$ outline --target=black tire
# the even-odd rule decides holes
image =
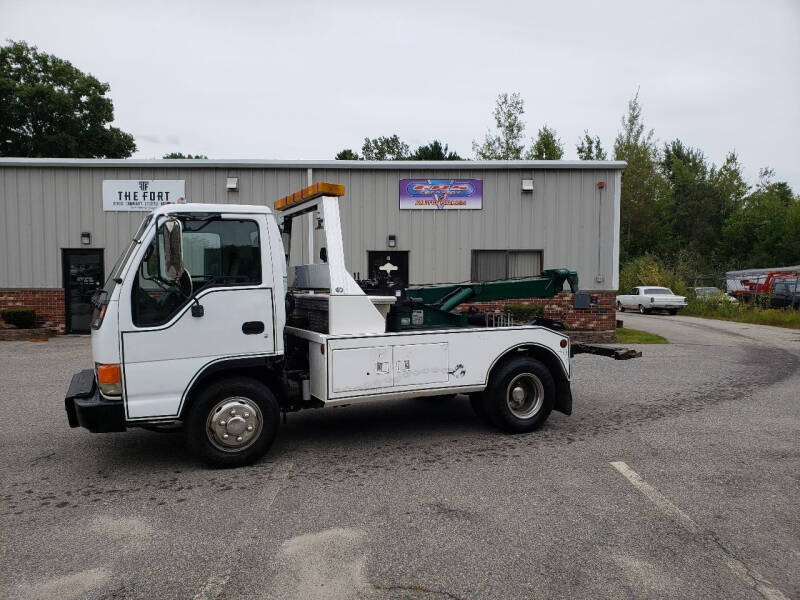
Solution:
[[[208,385],[197,397],[191,407],[186,423],[187,444],[191,452],[211,466],[222,468],[238,467],[253,463],[268,451],[275,439],[280,421],[279,405],[273,393],[261,382],[244,376],[217,380]],[[239,440],[237,429],[253,426],[252,438],[248,441],[246,432],[242,430],[243,447],[237,448],[233,439]],[[219,435],[221,430],[232,436],[231,442],[224,442]],[[226,414],[231,423],[223,430],[217,426],[228,421],[218,418]],[[227,430],[237,420],[236,429]],[[230,443],[234,446],[222,449],[225,443]],[[226,409],[224,413],[219,411],[220,406]]]
[[[678,311],[678,309],[674,309],[668,309],[668,313],[671,315],[676,315]]]
[[[639,313],[644,315],[650,313],[650,310],[645,308],[644,306],[640,304],[638,307],[639,311]]]
[[[483,407],[489,419],[497,428],[510,433],[520,433],[529,432],[537,428],[547,420],[554,404],[555,392],[555,383],[549,370],[542,362],[526,356],[521,356],[510,360],[498,366],[490,377],[489,384],[483,395]],[[518,398],[515,392],[516,388],[522,390],[523,399]],[[518,407],[512,408],[513,403],[519,403]]]
[[[493,424],[488,415],[485,408],[484,401],[485,401],[483,393],[473,393],[469,395],[470,404],[474,412],[481,422],[488,425],[492,425]]]
[[[617,305],[617,310],[620,312],[624,312],[625,310],[624,306],[618,300]]]

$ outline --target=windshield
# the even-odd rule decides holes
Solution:
[[[111,271],[102,289],[98,291],[95,302],[102,303],[109,300],[116,286],[116,281],[119,277],[121,271],[127,262],[134,249],[140,242],[143,235],[152,219],[152,215],[150,213],[144,220],[133,237],[125,250],[120,256]]]
[[[671,295],[673,294],[671,290],[667,288],[646,288],[644,291],[645,294],[650,295]]]

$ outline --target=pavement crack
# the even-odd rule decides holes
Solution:
[[[48,459],[56,455],[56,452],[50,452],[52,453],[40,456],[39,456],[33,459],[29,464],[29,466],[31,466],[35,465],[39,461]]]
[[[375,589],[381,591],[407,591],[440,596],[450,598],[454,600],[465,600],[465,599],[450,592],[443,590],[438,590],[429,588],[426,586],[417,584],[415,585],[384,585],[373,582],[371,582]]]
[[[786,596],[772,584],[746,563],[740,559],[721,541],[716,533],[710,530],[704,530],[701,534],[701,539],[709,545],[715,546],[723,555],[729,568],[745,583],[752,589],[757,592],[766,600],[789,600]]]
[[[789,600],[786,596],[770,582],[758,573],[754,568],[735,556],[733,552],[724,545],[715,532],[706,528],[702,528],[687,514],[674,504],[633,470],[624,462],[618,461],[611,463],[628,481],[669,518],[695,538],[702,546],[716,549],[727,566],[745,585],[757,592],[766,600]]]

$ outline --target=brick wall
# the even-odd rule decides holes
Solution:
[[[63,289],[0,289],[0,309],[11,307],[22,307],[35,309],[36,315],[35,327],[49,329],[55,333],[64,333],[65,327],[65,298]],[[7,328],[11,327],[0,318],[0,328]]]
[[[544,307],[544,317],[564,322],[571,330],[570,337],[577,341],[608,342],[616,341],[615,327],[616,323],[615,303],[616,299],[616,292],[601,291],[597,292],[588,292],[592,299],[592,305],[587,309],[574,309],[573,304],[573,295],[567,292],[559,294],[553,298],[534,298],[494,301],[493,302],[465,304],[460,306],[459,310],[466,310],[470,307],[476,307],[479,311],[486,312],[502,311],[506,304],[540,305]]]
[[[570,336],[575,341],[612,342],[616,340],[615,329],[616,319],[615,306],[616,292],[588,292],[596,302],[587,309],[574,309],[573,304],[573,296],[569,293],[562,293],[553,298],[534,298],[466,304],[461,305],[458,309],[463,311],[474,305],[479,311],[490,312],[502,309],[508,303],[544,306],[544,317],[562,321],[570,328]],[[57,333],[64,333],[65,325],[64,291],[60,289],[0,289],[0,309],[12,306],[32,308],[36,311],[36,327],[48,328]],[[10,327],[0,319],[0,328]]]

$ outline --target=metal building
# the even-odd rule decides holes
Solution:
[[[582,288],[592,293],[594,308],[612,303],[618,280],[620,185],[624,163],[611,161],[510,161],[394,162],[344,161],[28,159],[0,158],[0,307],[25,304],[36,308],[41,325],[76,333],[87,329],[86,302],[91,289],[103,280],[145,215],[147,203],[129,201],[142,196],[171,201],[272,205],[279,198],[309,184],[323,180],[346,185],[346,195],[341,201],[347,268],[365,278],[388,261],[398,269],[393,275],[410,284],[494,279],[534,275],[543,269],[561,267],[578,270]],[[608,310],[586,311],[577,324],[582,329],[608,329]],[[308,244],[302,240],[292,251],[292,263],[307,259]]]

